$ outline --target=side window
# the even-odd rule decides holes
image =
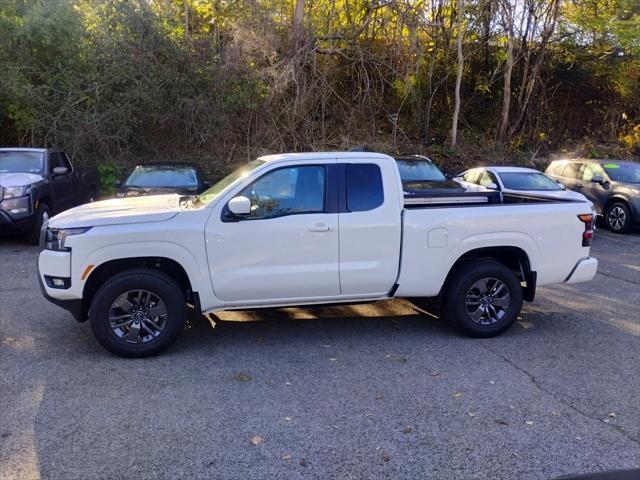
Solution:
[[[563,167],[564,167],[564,164],[560,163],[552,163],[548,170],[550,175],[561,176]]]
[[[571,162],[566,164],[562,172],[562,176],[568,178],[576,179],[579,178],[580,174],[581,164],[579,163]]]
[[[49,173],[52,173],[54,168],[61,166],[63,166],[61,163],[60,158],[60,154],[57,152],[51,152],[49,155]]]
[[[72,168],[71,169],[71,164],[65,152],[61,152],[57,155],[59,155],[60,161],[60,166],[66,167],[68,170],[68,172],[71,172]]]
[[[277,169],[266,174],[244,189],[240,194],[251,200],[251,212],[247,218],[252,219],[265,219],[294,214],[309,213],[319,213],[324,211],[326,180],[325,168],[321,166],[302,166]]]
[[[604,171],[600,165],[591,163],[587,163],[583,171],[582,175],[583,181],[590,182],[595,175],[600,177],[605,178]]]
[[[347,211],[354,212],[373,210],[383,204],[384,197],[381,171],[378,165],[372,164],[347,164],[345,169],[346,191],[346,201]]]
[[[484,172],[480,179],[479,184],[486,187],[490,184],[493,183],[497,187],[498,183],[495,177],[491,172],[485,171]]]

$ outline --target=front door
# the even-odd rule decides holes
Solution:
[[[74,194],[71,167],[61,153],[57,152],[51,152],[49,159],[49,174],[51,175],[54,200],[55,214],[73,207]],[[66,167],[68,171],[64,174],[54,174],[53,169],[57,167]]]
[[[609,194],[608,190],[600,183],[591,182],[594,177],[599,177],[606,181],[608,178],[603,168],[599,165],[595,163],[587,162],[582,171],[582,183],[583,187],[581,193],[593,202],[596,212],[604,214],[604,207]]]
[[[330,196],[333,184],[335,161],[282,167],[269,171],[237,193],[251,199],[251,213],[245,217],[229,220],[228,216],[210,216],[206,231],[208,259],[215,295],[230,306],[260,304],[281,304],[335,297],[340,294],[339,277],[338,213],[331,205]]]

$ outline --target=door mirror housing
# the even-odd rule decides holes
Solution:
[[[245,216],[251,214],[251,203],[250,199],[244,196],[236,196],[230,200],[228,204],[228,208],[230,212],[237,216]]]
[[[562,190],[566,190],[566,186],[562,183],[560,181],[556,181],[556,182],[558,185]]]
[[[591,182],[596,183],[602,185],[604,185],[605,181],[603,177],[601,176],[593,176],[591,180]]]
[[[485,185],[485,187],[489,189],[496,190],[498,189],[498,186],[493,182],[491,182]]]
[[[68,168],[63,166],[57,166],[59,167],[54,167],[52,171],[53,175],[64,175],[68,173]]]

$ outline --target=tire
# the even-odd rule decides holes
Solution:
[[[624,202],[616,202],[607,209],[604,220],[608,228],[614,233],[621,233],[619,234],[628,233],[631,229],[631,216],[629,207]]]
[[[497,336],[507,330],[516,320],[522,307],[523,294],[519,279],[513,271],[500,262],[493,260],[471,260],[463,264],[454,271],[449,281],[445,292],[444,309],[446,315],[456,328],[468,336],[478,338],[485,338]]]
[[[38,245],[39,243],[40,235],[43,224],[49,219],[51,215],[51,211],[48,205],[44,203],[39,203],[34,216],[35,217],[34,222],[30,230],[27,235],[28,242],[33,245]]]
[[[108,351],[121,357],[130,358],[148,357],[161,353],[174,343],[184,328],[187,315],[187,309],[184,295],[174,280],[160,271],[152,269],[139,268],[125,271],[116,275],[104,283],[99,289],[92,300],[89,317],[91,328],[98,342]]]

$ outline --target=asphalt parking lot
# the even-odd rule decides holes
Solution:
[[[69,314],[42,299],[36,282],[35,249],[16,240],[0,239],[0,478],[102,479],[135,478],[324,478],[545,479],[560,475],[640,466],[640,234],[618,236],[598,230],[591,253],[600,259],[599,273],[591,283],[540,288],[536,302],[525,306],[521,318],[509,332],[495,339],[475,340],[457,336],[436,312],[422,312],[406,301],[396,300],[371,305],[220,314],[215,328],[205,321],[186,331],[174,348],[158,358],[125,361],[102,350],[92,336],[88,324],[77,324]]]

